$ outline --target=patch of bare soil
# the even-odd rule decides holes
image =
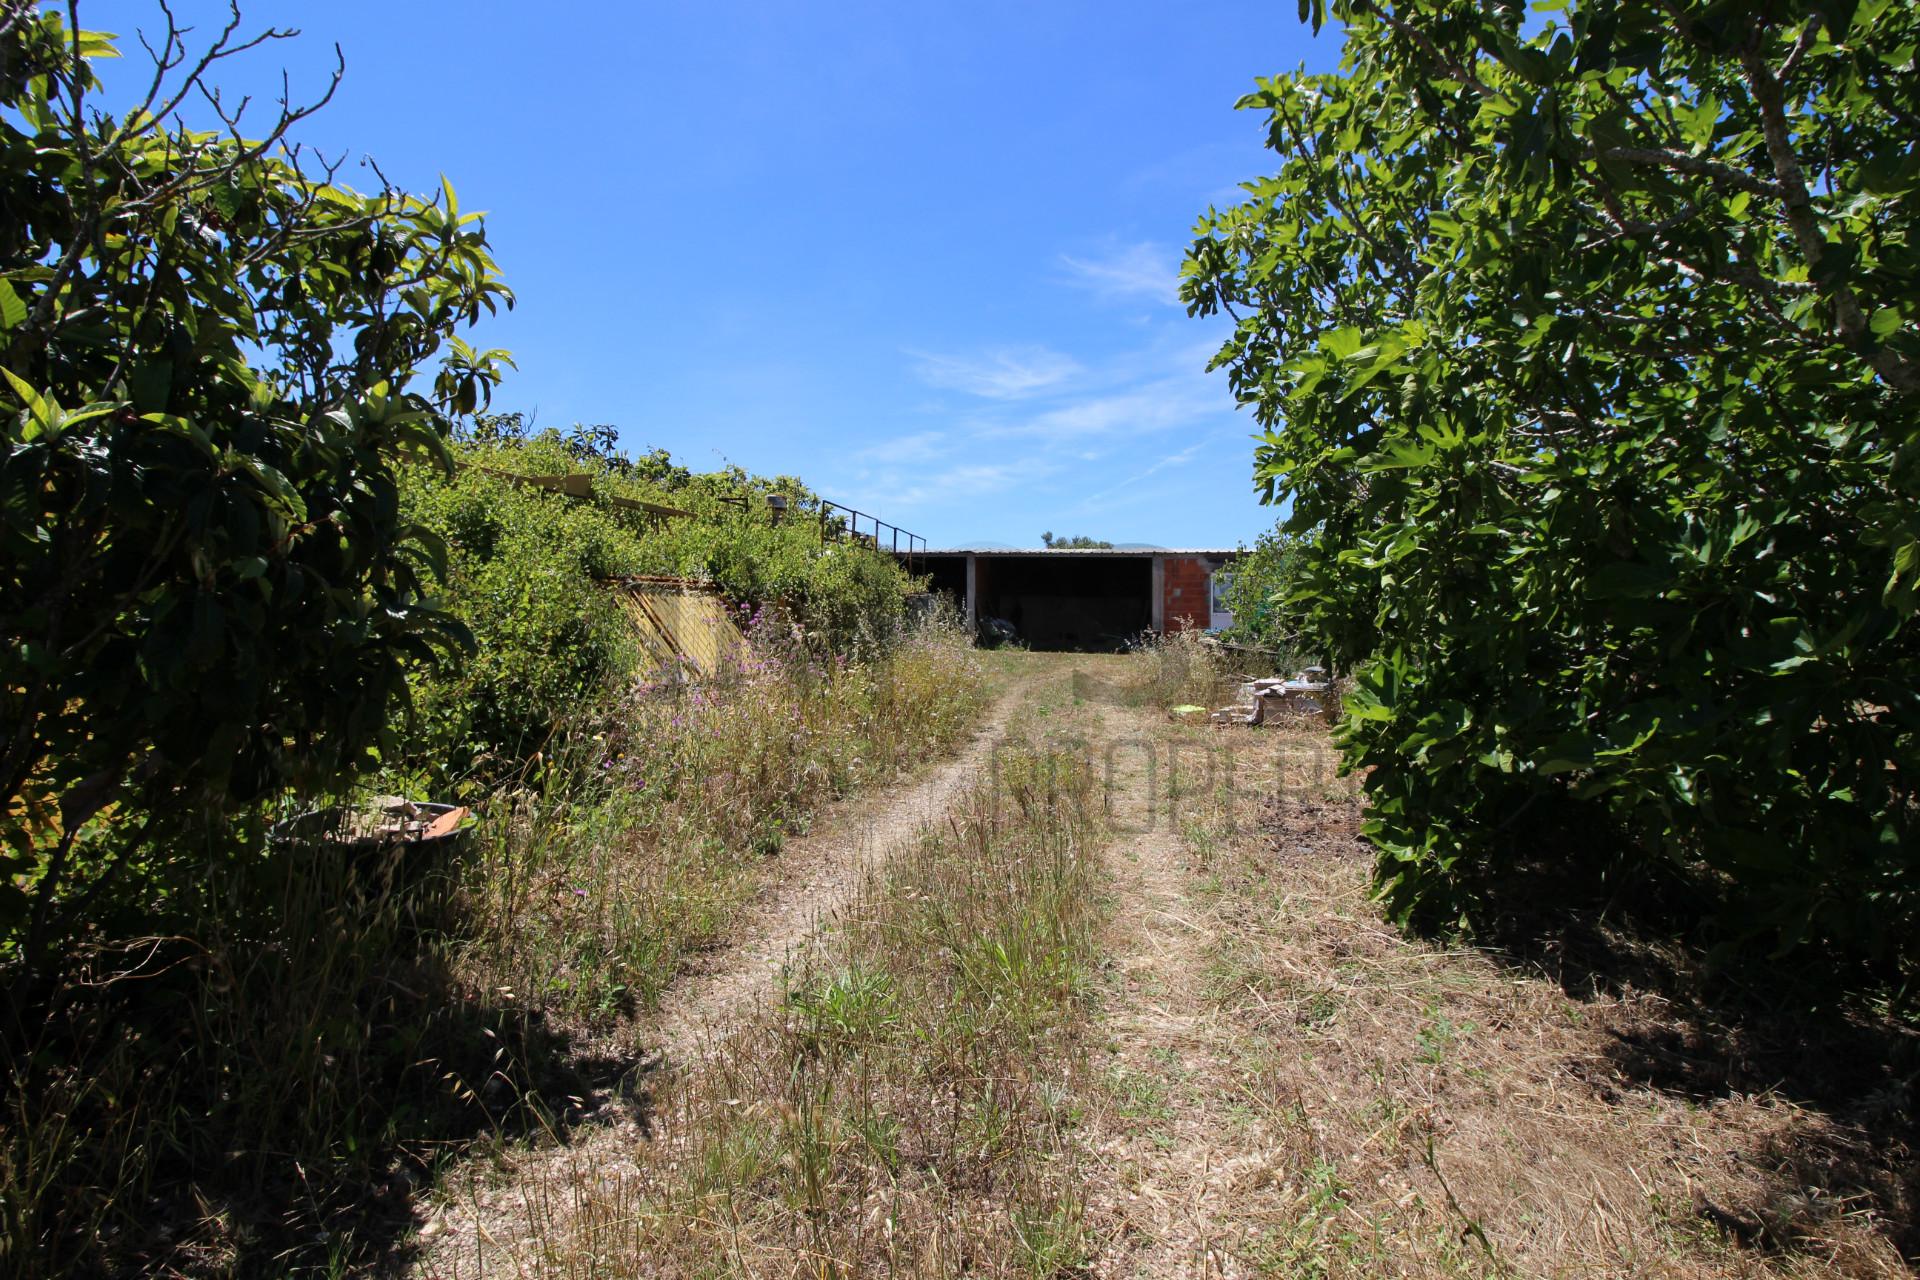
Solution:
[[[1408,939],[1383,921],[1367,892],[1372,859],[1358,836],[1361,815],[1352,780],[1335,778],[1323,733],[1313,729],[1195,733],[1113,708],[1106,715],[1108,735],[1159,738],[1159,779],[1119,758],[1114,787],[1121,818],[1160,791],[1158,826],[1115,841],[1109,1069],[1102,1102],[1086,1132],[1093,1160],[1090,1225],[1105,1242],[1093,1270],[1111,1276],[1893,1276],[1910,1274],[1900,1243],[1912,1210],[1915,1165],[1896,1128],[1872,1118],[1911,1112],[1911,1079],[1841,1108],[1728,1056],[1663,992],[1620,979],[1576,993],[1536,961]],[[1209,746],[1232,753],[1231,788],[1181,797],[1188,810],[1168,830],[1165,775],[1170,744],[1185,741],[1191,759]]]
[[[807,834],[787,840],[726,944],[707,952],[703,966],[679,979],[664,994],[657,1012],[640,1020],[631,1037],[655,1050],[632,1089],[591,1100],[587,1121],[558,1141],[528,1150],[499,1150],[488,1165],[462,1171],[449,1180],[456,1191],[422,1222],[417,1273],[427,1277],[540,1273],[540,1250],[575,1204],[555,1204],[555,1196],[578,1202],[595,1185],[617,1181],[634,1167],[621,1151],[656,1137],[646,1078],[663,1071],[683,1071],[716,1046],[755,1007],[777,994],[786,964],[854,900],[865,878],[950,807],[988,762],[1035,674],[1017,674],[998,695],[965,749],[902,785],[849,796],[823,809]]]

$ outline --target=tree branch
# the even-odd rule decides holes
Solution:
[[[1761,179],[1742,169],[1708,158],[1666,148],[1643,148],[1616,147],[1592,150],[1588,158],[1599,160],[1611,160],[1633,165],[1650,166],[1707,178],[1720,185],[1775,199],[1783,198],[1784,190],[1781,185]]]
[[[1761,55],[1758,35],[1741,49],[1740,61],[1759,112],[1763,135],[1775,172],[1788,226],[1807,263],[1810,275],[1817,281],[1829,246],[1813,207],[1804,174],[1792,144],[1782,86]],[[1825,291],[1831,300],[1835,322],[1843,342],[1857,350],[1873,345],[1867,317],[1849,283],[1837,279]],[[1920,390],[1920,370],[1909,360],[1882,346],[1869,356],[1877,372],[1890,385],[1902,391]]]

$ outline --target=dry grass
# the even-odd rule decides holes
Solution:
[[[12,1026],[0,1110],[0,1275],[361,1273],[391,1265],[416,1227],[415,1198],[462,1153],[568,1127],[584,1117],[587,1103],[631,1076],[640,1055],[632,1018],[726,922],[786,835],[834,795],[883,782],[952,745],[979,714],[986,682],[965,645],[935,632],[870,665],[824,666],[781,655],[721,687],[657,689],[609,711],[591,758],[542,763],[549,772],[490,802],[470,856],[394,884],[317,854],[207,877],[191,937],[103,937],[76,965],[72,986],[30,1026]]]
[[[711,1276],[997,1275],[1878,1277],[1907,1274],[1916,1240],[1912,1038],[1891,1022],[1820,1022],[1705,1002],[1697,957],[1589,918],[1522,953],[1412,941],[1384,923],[1373,903],[1355,779],[1338,777],[1326,731],[1307,723],[1259,730],[1170,723],[1160,709],[1218,676],[1174,660],[961,654],[936,645],[869,672],[746,673],[726,698],[657,692],[600,743],[596,786],[566,803],[494,817],[505,838],[466,870],[436,912],[313,891],[276,909],[324,922],[311,941],[235,939],[158,951],[133,980],[188,979],[176,1049],[231,1038],[271,1074],[231,1085],[244,1125],[217,1135],[232,1164],[186,1181],[147,1153],[219,1115],[198,1078],[221,1062],[210,1050],[167,1075],[144,1040],[113,1039],[120,1074],[69,1078],[67,1106],[43,1118],[15,1099],[0,1180],[58,1190],[92,1167],[122,1171],[117,1203],[74,1201],[64,1244],[81,1249],[80,1223],[123,1258],[199,1274],[278,1272],[297,1262],[347,1273],[402,1259],[418,1202],[501,1209],[417,1243],[424,1275]],[[871,877],[781,974],[772,1003],[751,1003],[698,1054],[643,1060],[638,1014],[711,941],[743,931],[733,916],[766,857],[814,804],[862,781],[886,779],[973,721],[984,671],[1027,690],[1019,747]],[[268,1148],[274,1134],[306,1131],[361,1143],[352,1179],[339,1152],[294,1162]],[[160,1110],[145,1129],[114,1110],[110,1093]],[[130,1246],[140,1212],[178,1225]],[[22,1133],[44,1142],[41,1165],[13,1164]],[[448,919],[462,944],[420,948]],[[623,1108],[636,1125],[576,1123]]]
[[[1219,797],[1190,833],[1202,864],[1195,882],[1219,931],[1209,969],[1209,1000],[1241,1027],[1232,1084],[1246,1149],[1258,1153],[1232,1194],[1231,1255],[1241,1271],[1274,1275],[1887,1276],[1908,1274],[1894,1240],[1910,1220],[1913,1158],[1897,1136],[1911,1121],[1911,1094],[1838,1110],[1812,1105],[1737,1072],[1694,1071],[1689,1084],[1659,1066],[1711,1067],[1696,1026],[1666,994],[1624,981],[1589,983],[1577,997],[1538,966],[1498,954],[1411,941],[1383,923],[1367,892],[1372,853],[1358,837],[1361,816],[1351,779],[1333,778],[1324,736],[1307,730],[1227,735],[1240,759],[1238,797]]]
[[[1140,664],[1128,674],[1128,684],[1139,702],[1165,710],[1176,706],[1195,705],[1211,710],[1229,701],[1237,680],[1220,650],[1208,645],[1198,630],[1170,632],[1153,638],[1139,649]]]
[[[496,1225],[478,1258],[443,1258],[433,1270],[443,1276],[479,1274],[484,1258],[523,1274],[585,1276],[1068,1275],[1086,1255],[1071,1149],[1096,909],[1089,850],[1099,823],[1091,776],[1080,761],[1031,749],[1000,752],[996,778],[984,779],[909,851],[876,877],[787,974],[783,997],[712,1047],[705,1059],[660,1086],[645,1121],[652,1141],[538,1166],[550,1182],[522,1197],[524,1221]]]
[[[651,1009],[692,952],[717,944],[757,882],[760,865],[792,834],[806,831],[818,806],[857,787],[881,784],[946,751],[978,720],[987,688],[975,657],[950,634],[923,632],[871,666],[834,666],[763,643],[747,667],[718,682],[643,688],[603,715],[604,727],[572,767],[587,777],[587,785],[530,789],[497,815],[461,893],[469,930],[455,967],[473,989],[505,994],[576,1024],[602,1031],[637,1011]]]

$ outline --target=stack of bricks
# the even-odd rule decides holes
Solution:
[[[1163,608],[1164,630],[1168,633],[1189,629],[1207,629],[1211,624],[1210,574],[1206,565],[1196,558],[1168,556],[1163,561]]]

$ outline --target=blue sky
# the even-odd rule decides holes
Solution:
[[[858,3],[434,4],[250,0],[246,24],[301,27],[299,40],[269,46],[221,72],[229,91],[274,96],[285,67],[299,96],[321,89],[337,41],[349,67],[338,97],[297,136],[330,151],[373,156],[397,183],[425,191],[447,174],[467,207],[487,209],[490,238],[519,306],[476,338],[512,350],[519,364],[495,404],[536,413],[540,425],[613,422],[630,448],[665,447],[699,470],[731,461],[761,473],[798,473],[823,494],[922,533],[936,546],[984,540],[1035,546],[1043,530],[1183,547],[1249,542],[1273,517],[1252,495],[1250,417],[1235,410],[1223,376],[1203,373],[1221,328],[1187,317],[1175,298],[1178,259],[1196,216],[1271,165],[1258,116],[1230,108],[1256,77],[1337,58],[1337,32],[1311,37],[1290,3]],[[121,32],[135,72],[133,29],[159,17],[147,0],[98,0],[81,11],[85,25]],[[178,0],[175,10],[210,34],[225,6]]]

